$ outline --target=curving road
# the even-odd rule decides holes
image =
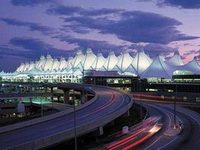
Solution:
[[[174,106],[171,104],[165,104],[154,101],[148,102],[147,101],[143,102],[140,101],[141,104],[148,107],[148,108],[152,114],[160,114],[163,118],[163,128],[160,133],[159,133],[138,147],[137,148],[137,149],[146,150],[152,150],[156,149],[161,150],[166,150],[171,149],[169,150],[178,149],[186,149],[184,150],[198,149],[200,141],[200,114],[197,113],[188,109],[184,108],[180,105],[177,106],[177,122],[181,122],[183,124],[184,128],[180,134],[177,134],[169,131],[173,128],[173,115],[174,109],[173,111]]]
[[[70,113],[65,115],[64,115],[57,118],[30,126],[26,127],[0,134],[0,149],[36,149],[48,146],[74,137],[74,113]],[[95,92],[96,96],[96,100],[88,106],[83,108],[76,111],[76,125],[77,135],[85,134],[99,127],[104,125],[126,112],[131,106],[133,102],[129,96],[116,90],[110,88],[102,87],[91,87]],[[87,88],[91,88],[88,86],[87,84]]]

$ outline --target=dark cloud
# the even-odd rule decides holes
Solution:
[[[21,49],[17,48],[11,48],[8,46],[0,45],[0,51],[1,55],[0,58],[11,57],[9,56],[22,57],[31,58],[32,57],[32,53],[29,52],[31,51],[25,51]]]
[[[17,26],[28,27],[30,31],[38,31],[44,34],[50,34],[54,32],[54,29],[50,27],[45,26],[35,23],[22,21],[14,19],[8,18],[1,18],[0,21],[2,21],[8,24],[9,25]]]
[[[115,51],[118,55],[121,52],[124,47],[123,45],[117,45],[111,44],[105,41],[92,40],[88,39],[83,39],[79,38],[69,37],[63,36],[65,37],[60,36],[59,37],[55,37],[55,38],[59,38],[62,41],[64,41],[71,44],[76,44],[79,48],[77,49],[87,50],[85,49],[89,48],[93,49],[95,53],[100,52],[101,52],[106,55],[107,55],[109,51]]]
[[[1,63],[0,67],[0,71],[10,72],[14,72],[19,65],[23,62],[29,61],[28,60],[21,57],[11,56],[4,55],[6,56],[2,56],[4,57],[0,59],[0,65]]]
[[[106,17],[97,18],[88,16],[73,16],[65,18],[65,22],[69,25],[70,24],[72,28],[78,29],[79,28],[83,28],[96,29],[100,31],[102,33],[113,34],[117,35],[120,39],[136,43],[141,42],[167,44],[173,41],[189,40],[194,39],[199,37],[190,36],[180,33],[181,32],[176,29],[177,26],[182,24],[182,23],[174,19],[157,14],[138,11],[123,11],[125,12],[120,11],[118,15],[118,19],[114,20],[111,20]]]
[[[159,3],[164,4],[172,6],[176,6],[187,9],[196,9],[200,8],[200,1],[198,0],[164,0],[164,1]]]
[[[91,16],[99,16],[113,14],[119,13],[123,11],[124,10],[118,9],[111,9],[103,8],[101,9],[97,9],[83,10],[81,12],[82,15]]]
[[[169,55],[177,50],[175,49],[165,45],[159,44],[148,44],[143,47],[143,48],[146,54],[147,54],[151,57],[153,58],[160,55],[165,56]]]
[[[10,40],[10,44],[13,46],[4,45],[0,45],[0,54],[1,52],[0,59],[0,71],[3,70],[7,72],[14,71],[15,71],[18,66],[23,62],[35,61],[39,59],[41,55],[45,55],[49,54],[53,56],[55,58],[60,58],[61,56],[66,57],[74,55],[74,50],[70,50],[66,51],[62,49],[58,49],[49,44],[46,43],[38,39],[23,37],[24,38],[19,37],[15,37]]]
[[[200,1],[198,0],[156,0],[156,4],[159,6],[163,6],[164,5],[176,7],[187,9],[199,9],[200,7]],[[142,0],[144,1],[154,1],[152,0]],[[141,1],[141,0],[137,0],[140,1]]]
[[[0,54],[1,52],[0,61],[0,71],[2,70],[8,72],[13,71],[17,70],[16,69],[20,64],[20,63],[32,60],[34,60],[33,57],[33,53],[32,55],[31,51],[25,51],[19,48],[12,48],[6,45],[0,45]]]
[[[25,38],[17,37],[15,37],[10,40],[10,44],[12,44],[14,46],[21,47],[27,50],[30,50],[32,55],[31,57],[34,59],[34,58],[38,58],[42,55],[46,55],[49,54],[56,57],[65,56],[67,56],[73,52],[71,51],[67,51],[60,49],[55,48],[51,45],[44,42],[38,39],[30,38],[23,37]]]
[[[89,33],[91,30],[89,28],[77,26],[67,25],[63,25],[60,29],[61,32],[63,32],[63,31],[67,33],[71,31],[73,31],[77,33],[84,34]]]
[[[75,13],[79,13],[84,10],[84,9],[80,7],[70,6],[56,5],[54,6],[50,6],[52,7],[46,10],[48,11],[45,11],[49,14],[58,15],[71,15]]]
[[[50,6],[52,7],[46,10],[48,11],[45,11],[49,14],[58,15],[69,15],[78,14],[84,16],[99,16],[111,14],[118,13],[122,11],[121,9],[109,9],[105,8],[99,9],[85,9],[81,7],[71,6],[65,6],[57,4],[57,5]]]
[[[16,6],[34,6],[47,3],[54,2],[54,0],[11,0],[11,3]]]

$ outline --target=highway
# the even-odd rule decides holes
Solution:
[[[145,107],[148,111],[150,116],[158,116],[156,117],[151,117],[130,128],[128,134],[123,134],[120,132],[115,135],[115,137],[119,137],[118,139],[102,147],[102,149],[115,150],[121,149],[126,150],[134,149],[141,150],[168,150],[185,149],[183,150],[199,149],[200,137],[200,115],[195,112],[185,108],[180,105],[177,106],[177,115],[176,120],[177,124],[182,124],[182,127],[178,126],[177,129],[174,129],[174,116],[173,112],[174,104],[166,104],[151,100],[150,102],[146,101],[138,100],[135,102]],[[162,128],[154,132],[151,132],[155,126],[156,119],[154,119],[160,117],[162,118],[158,121],[162,126]]]
[[[148,101],[142,102],[140,99],[140,104],[142,104],[146,106],[148,106],[149,111],[153,113],[154,114],[159,114],[162,116],[163,120],[163,126],[161,131],[142,144],[137,147],[138,150],[154,150],[156,149],[161,150],[186,149],[184,150],[198,149],[200,141],[200,115],[197,113],[188,109],[184,108],[180,105],[177,106],[177,123],[179,123],[183,124],[183,129],[180,133],[175,131],[175,129],[173,132],[173,111],[174,105],[170,104],[166,104],[160,103],[156,101],[152,102],[146,102]]]
[[[119,139],[113,142],[108,144],[101,149],[105,149],[112,150],[120,149],[127,150],[133,148],[134,148],[138,145],[142,143],[146,140],[151,137],[161,129],[161,125],[160,127],[157,123],[160,119],[160,117],[149,117],[149,118],[129,128],[129,132],[126,134],[121,133],[119,134],[118,132],[117,136],[120,137]]]
[[[37,149],[45,147],[74,137],[74,113],[70,113],[53,119],[29,126],[21,128],[0,134],[0,149]],[[100,87],[91,87],[86,88],[92,88],[95,92],[96,96],[96,100],[88,106],[83,108],[76,111],[76,127],[77,135],[81,135],[89,132],[101,126],[103,126],[114,119],[123,114],[130,108],[133,102],[131,98],[127,95],[116,90],[110,88]]]

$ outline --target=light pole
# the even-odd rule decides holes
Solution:
[[[75,101],[75,97],[74,88],[73,91],[73,99],[74,105],[73,103],[74,108],[73,106],[74,112],[74,138],[75,146],[74,144],[75,150],[77,150],[77,138],[76,125],[76,114]]]
[[[41,117],[43,117],[43,105],[42,98],[40,96],[40,100],[41,110]]]
[[[177,93],[177,83],[175,83],[175,90],[176,94],[175,92],[174,106],[174,128],[176,128],[176,107]]]

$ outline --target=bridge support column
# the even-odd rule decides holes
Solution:
[[[33,106],[32,101],[32,96],[30,99],[30,112],[32,113]]]
[[[69,89],[64,89],[64,103],[68,103],[69,99]]]
[[[127,111],[127,115],[129,118],[130,114],[130,110]]]
[[[35,91],[38,92],[39,88],[40,87],[35,86]]]
[[[52,104],[54,99],[52,94],[51,99]]]
[[[60,98],[61,96],[60,95],[58,96],[57,97],[58,102],[61,102]]]
[[[86,102],[87,100],[87,92],[84,90],[82,90],[81,93],[81,102],[82,104]]]
[[[103,126],[100,126],[99,129],[99,135],[103,135],[104,133]]]
[[[32,88],[32,92],[35,92],[36,91],[36,87],[34,85]]]
[[[33,91],[33,87],[29,87],[30,91],[31,94]]]
[[[48,89],[49,88],[45,87],[44,88],[45,93],[47,93]]]
[[[53,94],[53,87],[51,87],[51,94]]]

